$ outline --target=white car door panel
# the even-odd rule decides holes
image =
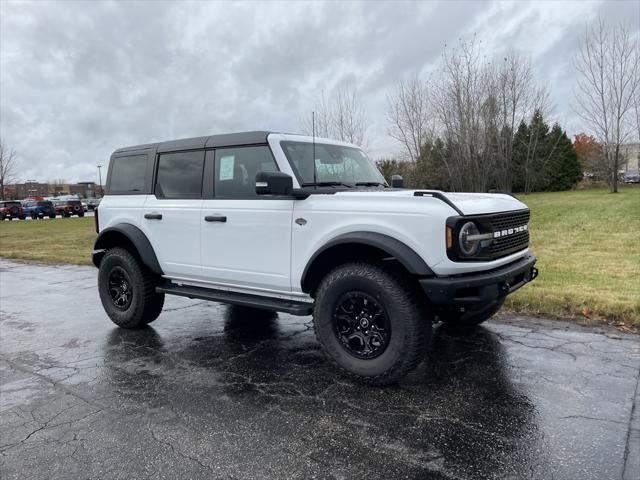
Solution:
[[[290,264],[291,228],[293,200],[229,199],[212,199],[203,201],[202,214],[202,240],[201,244],[202,274],[207,281],[224,285],[286,291],[290,292]],[[208,222],[205,217],[213,217]]]
[[[277,166],[267,145],[245,147],[221,148],[207,154],[208,170],[205,174],[205,185],[209,184],[213,194],[203,200],[201,218],[201,258],[203,279],[214,284],[265,291],[289,293],[291,289],[290,277],[292,212],[294,199],[285,198],[262,197],[255,194],[255,176],[258,171],[278,171]],[[213,182],[208,183],[206,175],[213,176]]]
[[[158,199],[154,196],[149,196],[144,206],[141,222],[146,233],[153,247],[163,272],[168,276],[189,277],[197,277],[201,275],[200,259],[200,237],[202,200],[192,200],[174,199],[170,200]]]
[[[144,206],[141,221],[146,231],[165,275],[173,277],[197,277],[201,276],[200,242],[202,198],[202,189],[205,154],[204,150],[162,153],[158,155],[154,188],[155,194],[148,196]]]

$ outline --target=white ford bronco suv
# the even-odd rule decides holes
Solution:
[[[359,147],[339,141],[268,132],[245,132],[163,142],[118,149],[111,155],[105,195],[95,215],[97,234],[92,262],[99,268],[99,294],[108,316],[122,328],[137,328],[154,321],[162,311],[165,293],[299,315],[313,315],[316,336],[330,358],[350,374],[380,384],[396,382],[421,361],[435,318],[464,330],[480,323],[498,311],[507,295],[536,277],[535,258],[529,251],[529,209],[510,195],[456,193],[401,189],[401,177],[393,178],[391,187]]]

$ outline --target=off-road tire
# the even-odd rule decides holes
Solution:
[[[489,303],[478,309],[469,310],[462,313],[458,312],[447,312],[439,314],[438,317],[447,327],[462,332],[471,331],[477,326],[489,319],[499,311],[503,304],[505,299],[503,298]]]
[[[38,214],[36,212],[32,212],[30,215],[32,220],[34,220],[38,219]]]
[[[84,217],[84,212],[80,212],[79,214],[78,212],[78,217]]]
[[[55,213],[50,215],[49,216],[50,219],[54,219],[56,218],[56,214]]]
[[[64,214],[63,212],[63,217],[66,218],[72,217],[71,216],[71,214],[66,212]]]
[[[396,383],[412,370],[423,360],[426,346],[431,336],[431,319],[424,302],[418,295],[417,286],[401,275],[378,264],[355,262],[339,266],[326,275],[317,290],[313,317],[316,337],[324,348],[326,354],[336,365],[350,376],[370,384],[383,385]],[[378,357],[365,359],[354,356],[343,346],[334,327],[333,313],[340,298],[350,291],[365,293],[378,301],[385,311],[391,327],[391,333],[385,350]]]
[[[124,248],[117,247],[107,250],[100,264],[98,279],[98,287],[100,296],[104,309],[113,322],[120,327],[129,329],[142,327],[156,319],[161,312],[164,302],[164,293],[156,293],[155,288],[161,278],[154,274],[135,256]],[[114,305],[109,292],[109,275],[114,267],[119,267],[125,271],[128,276],[133,294],[131,302],[126,310],[120,310]]]
[[[26,219],[26,215],[22,215],[17,218],[20,220],[24,220]]]

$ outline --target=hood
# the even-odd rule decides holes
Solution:
[[[418,200],[443,196],[465,215],[472,215],[503,212],[525,209],[528,207],[517,199],[507,194],[481,193],[450,193],[432,190],[360,190],[358,191],[345,191],[337,192],[336,195],[360,195],[392,197],[414,197]]]

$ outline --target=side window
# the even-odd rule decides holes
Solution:
[[[201,194],[204,162],[204,151],[194,151],[188,152],[161,154],[158,161],[155,191],[156,198],[173,199],[197,199],[201,198]]]
[[[137,193],[144,191],[146,166],[147,166],[147,155],[133,155],[113,158],[109,182],[109,191],[124,193],[126,192]]]
[[[256,197],[255,188],[255,176],[258,171],[277,171],[278,169],[270,150],[268,146],[256,146],[252,147],[244,147],[222,148],[216,149],[215,156],[215,198],[245,198]]]

